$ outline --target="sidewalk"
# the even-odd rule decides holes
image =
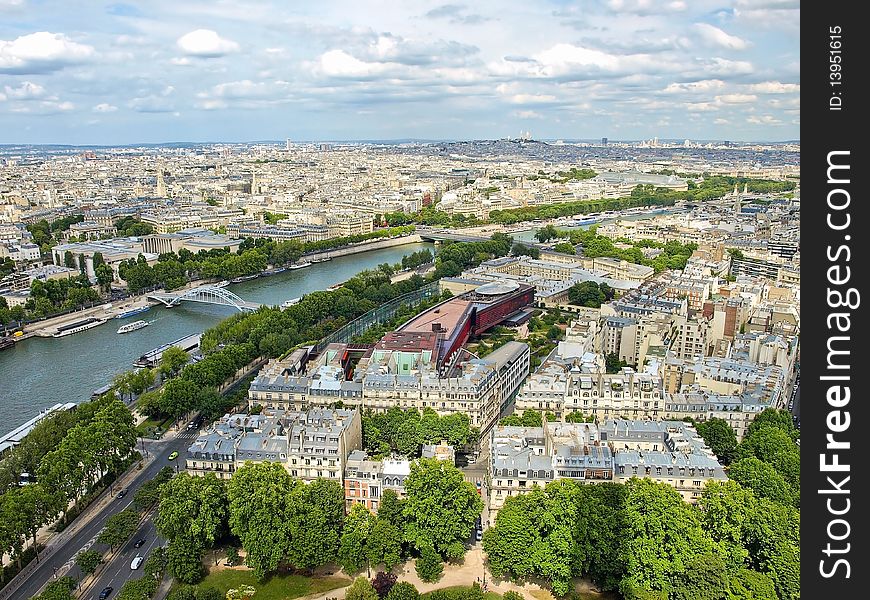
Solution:
[[[422,582],[417,575],[415,568],[415,561],[409,560],[392,571],[398,576],[398,581],[404,581],[413,584],[421,594],[442,588],[458,586],[470,586],[481,579],[484,575],[484,554],[481,544],[475,544],[466,554],[463,564],[453,564],[445,563],[443,574],[437,582],[431,583]],[[509,580],[493,578],[487,569],[486,573],[487,591],[503,594],[508,591],[513,591],[518,593],[529,600],[540,600],[550,594],[549,590],[545,590],[540,586],[534,583],[527,583],[523,585],[517,585]],[[306,597],[305,600],[324,600],[331,598],[344,599],[347,588],[341,588],[317,595]],[[535,597],[532,592],[539,592]]]
[[[25,582],[42,562],[52,556],[54,552],[72,539],[109,505],[115,500],[115,495],[106,489],[98,499],[89,505],[81,514],[77,516],[69,526],[59,533],[53,533],[48,526],[41,528],[37,534],[38,543],[44,543],[44,549],[39,554],[39,563],[34,559],[14,578],[6,584],[0,592],[0,599]],[[139,473],[155,460],[158,452],[154,450],[149,450],[148,455],[133,465],[112,484],[112,489],[119,490],[127,486],[137,477]],[[80,550],[76,548],[67,561],[57,572],[58,577],[66,573],[73,566],[75,554]],[[174,439],[178,434],[177,430],[170,430],[160,441],[151,442],[150,446]],[[136,467],[141,464],[141,469]]]

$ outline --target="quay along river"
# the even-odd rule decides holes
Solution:
[[[110,383],[115,375],[133,368],[133,362],[141,355],[163,344],[204,330],[236,313],[232,307],[184,302],[170,310],[158,305],[146,312],[124,319],[111,319],[103,325],[61,338],[33,337],[16,343],[14,347],[0,351],[0,435],[38,415],[41,410],[60,402],[81,402],[89,399],[93,391]],[[326,288],[350,278],[360,271],[385,263],[393,264],[401,261],[402,257],[424,248],[434,248],[430,243],[414,243],[331,259],[309,267],[229,285],[228,289],[247,301],[270,305],[279,305],[286,300]],[[150,326],[125,334],[116,334],[118,327],[137,320],[149,321]]]

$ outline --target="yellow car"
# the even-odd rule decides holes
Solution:
[[[178,452],[177,451],[173,451],[168,457],[168,460],[173,461],[171,460],[175,460],[178,456]]]

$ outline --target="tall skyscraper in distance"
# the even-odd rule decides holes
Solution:
[[[286,138],[285,143],[285,150],[289,151],[291,148],[292,143],[290,138]]]
[[[156,192],[158,198],[164,198],[167,196],[166,189],[163,172],[163,168],[162,164],[158,164],[157,181],[157,188]]]
[[[606,137],[602,137],[601,140],[601,145],[606,146],[608,143],[608,138]]]

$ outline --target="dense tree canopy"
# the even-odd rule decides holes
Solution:
[[[379,413],[367,412],[363,417],[363,433],[366,450],[373,456],[384,455],[395,452],[411,457],[419,456],[423,444],[430,444],[445,440],[451,445],[458,446],[475,443],[479,435],[477,429],[470,426],[470,418],[465,414],[461,413],[439,416],[437,412],[428,407],[421,413],[415,409],[404,410],[398,407],[393,407],[385,412]]]
[[[543,427],[543,417],[541,412],[539,411],[527,409],[520,414],[514,413],[510,415],[503,417],[499,422],[500,425],[509,426],[532,427]]]
[[[522,578],[546,578],[556,594],[566,594],[572,577],[587,576],[605,590],[619,589],[626,599],[689,599],[702,598],[725,600],[761,598],[791,600],[799,598],[799,513],[792,508],[771,503],[733,481],[708,483],[697,505],[687,504],[671,486],[635,477],[625,484],[580,485],[570,480],[559,480],[521,495],[508,497],[498,513],[494,526],[484,532],[484,549],[493,574]]]
[[[733,454],[737,446],[737,441],[736,434],[727,421],[720,418],[712,418],[696,424],[696,429],[698,433],[704,440],[718,458],[726,464],[730,461]]]
[[[569,288],[568,293],[569,302],[573,305],[594,308],[599,308],[604,303],[612,299],[614,295],[614,289],[605,283],[599,284],[593,281],[584,281],[573,285]]]
[[[403,511],[406,523],[404,532],[406,540],[421,551],[430,544],[442,556],[449,559],[458,559],[465,554],[465,542],[470,536],[475,521],[483,509],[483,502],[474,485],[466,481],[461,471],[451,464],[433,459],[422,458],[413,463],[405,484],[407,498]]]
[[[737,461],[731,464],[728,469],[728,477],[754,492],[758,498],[767,498],[774,502],[787,505],[793,505],[798,500],[792,488],[774,467],[752,456]]]

